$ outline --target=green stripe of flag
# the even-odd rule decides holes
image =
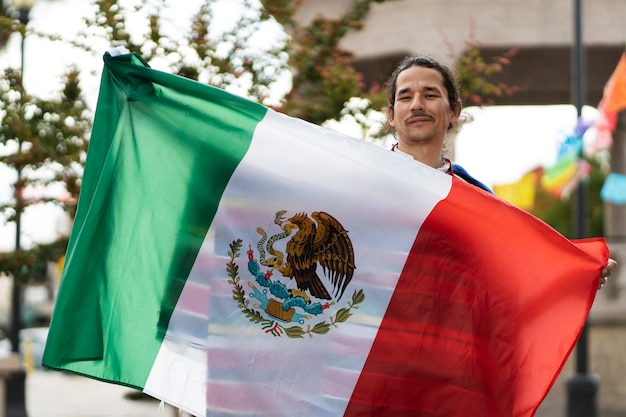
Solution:
[[[184,78],[152,70],[135,54],[113,57],[106,53],[97,110],[78,208],[43,361],[46,366],[53,368],[65,366],[71,371],[114,379],[121,365],[119,355],[124,355],[124,362],[136,364],[132,370],[125,369],[126,379],[120,383],[142,388],[154,361],[175,304],[208,229],[228,180],[248,149],[254,129],[267,111],[265,107]],[[71,329],[76,326],[83,328],[80,332]],[[117,349],[105,349],[114,344]],[[126,311],[132,305],[133,313]]]

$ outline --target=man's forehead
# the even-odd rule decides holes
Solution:
[[[397,82],[397,91],[416,88],[425,89],[430,89],[445,90],[443,77],[437,70],[429,68],[414,66],[403,71],[398,75]]]

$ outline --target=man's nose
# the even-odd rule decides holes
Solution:
[[[424,106],[422,98],[419,96],[417,95],[412,99],[410,109],[412,112],[415,111],[423,110],[424,108]]]

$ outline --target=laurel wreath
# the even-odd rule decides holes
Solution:
[[[238,304],[238,306],[251,323],[259,323],[264,331],[278,337],[284,334],[291,338],[302,338],[307,334],[311,339],[315,334],[322,335],[327,333],[333,328],[339,328],[338,324],[347,321],[353,314],[351,310],[360,308],[357,305],[361,303],[366,299],[362,289],[354,292],[350,300],[346,302],[347,307],[339,309],[334,316],[329,316],[329,323],[325,320],[312,325],[307,325],[306,328],[296,325],[290,327],[286,327],[275,320],[269,319],[250,307],[250,300],[246,298],[239,274],[239,267],[235,262],[240,256],[240,250],[242,246],[242,239],[237,239],[229,245],[230,249],[228,255],[230,259],[226,266],[227,274],[229,278],[228,282],[233,286],[232,294],[234,299]],[[249,286],[253,285],[248,282]]]

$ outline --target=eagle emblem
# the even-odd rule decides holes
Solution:
[[[229,254],[231,260],[227,266],[229,281],[234,287],[233,297],[250,321],[262,323],[265,331],[279,337],[284,332],[290,337],[301,337],[305,334],[323,334],[329,331],[331,326],[346,320],[352,315],[352,311],[365,298],[362,290],[355,291],[345,307],[332,314],[327,313],[340,301],[351,282],[356,268],[353,246],[347,231],[337,219],[325,212],[313,212],[310,217],[302,211],[286,219],[284,210],[276,213],[274,223],[279,228],[279,232],[269,237],[265,230],[259,226],[256,230],[260,237],[256,244],[257,255],[249,243],[247,268],[253,279],[247,282],[252,291],[246,297],[235,260],[243,243],[240,239],[231,243]],[[286,323],[305,324],[314,317],[329,315],[330,323],[324,320],[314,325],[285,327]]]
[[[313,296],[319,299],[329,300],[335,298],[339,301],[352,278],[355,268],[353,247],[347,232],[337,220],[329,214],[324,212],[313,212],[310,218],[306,213],[299,213],[281,223],[283,212],[278,212],[276,220],[288,236],[293,230],[297,230],[286,245],[286,259],[283,265],[276,265],[280,273],[284,276],[294,279],[298,289],[309,292]],[[328,290],[318,274],[317,267],[319,263],[333,288],[333,298]],[[271,261],[266,265],[273,265]],[[274,252],[273,248],[269,249]]]

